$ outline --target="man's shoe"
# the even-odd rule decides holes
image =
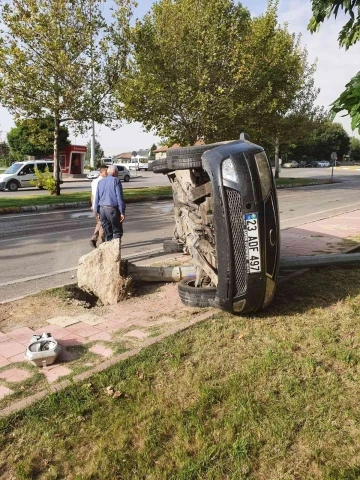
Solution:
[[[97,246],[96,240],[91,239],[90,241],[90,245],[94,248],[98,247]]]

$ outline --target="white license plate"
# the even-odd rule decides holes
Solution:
[[[259,238],[258,221],[258,216],[255,212],[251,214],[245,214],[245,222],[247,241],[247,255],[248,271],[250,274],[257,273],[261,272],[260,244]]]

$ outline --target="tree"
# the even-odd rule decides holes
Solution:
[[[149,159],[154,160],[155,158],[155,154],[154,152],[157,148],[156,144],[153,144],[149,151]]]
[[[358,129],[360,132],[360,72],[358,72],[350,81],[348,84],[346,84],[344,92],[342,92],[338,99],[333,102],[332,107],[333,117],[338,113],[343,111],[347,111],[351,119],[351,126],[352,130]]]
[[[312,10],[313,16],[309,23],[308,28],[312,33],[318,30],[326,18],[330,18],[333,14],[336,18],[340,9],[345,11],[343,12],[350,17],[339,33],[339,44],[347,49],[358,41],[360,37],[360,0],[312,0]]]
[[[11,129],[7,135],[7,139],[11,150],[11,154],[14,158],[21,159],[27,155],[38,157],[53,153],[54,120],[50,117],[42,119],[34,119],[24,120],[16,122],[16,126]],[[62,125],[59,129],[59,150],[63,150],[70,143],[68,139],[69,133],[68,128]]]
[[[250,130],[253,139],[271,140],[278,150],[281,143],[293,141],[293,137],[306,134],[318,112],[312,105],[318,92],[313,86],[314,67],[307,64],[305,50],[300,48],[299,43],[286,29],[277,25],[276,2],[270,2],[265,15],[252,19],[246,9],[230,0],[180,0],[176,2],[162,0],[153,5],[151,12],[133,29],[133,48],[130,74],[120,86],[118,92],[120,114],[129,120],[141,121],[149,131],[154,128],[158,135],[167,138],[167,143],[193,144],[200,137],[207,143],[239,137],[241,130]]]
[[[360,160],[360,141],[359,139],[355,137],[351,137],[350,140],[350,158],[352,161],[359,162]]]
[[[18,118],[34,118],[52,116],[54,123],[54,147],[55,173],[57,186],[56,193],[60,194],[59,173],[59,130],[62,123],[71,122],[83,131],[91,119],[103,124],[113,119],[111,94],[126,68],[129,25],[132,4],[132,0],[114,0],[113,19],[111,23],[106,22],[103,12],[103,4],[100,0],[18,0],[3,6],[0,16],[2,27],[0,46],[0,103],[9,109]]]
[[[250,13],[240,5],[236,5],[230,0],[181,0],[174,2],[170,0],[161,0],[152,6],[152,10],[132,30],[133,49],[129,75],[118,87],[118,113],[129,121],[141,121],[149,132],[152,128],[160,136],[170,139],[169,143],[193,144],[197,139],[203,137],[209,142],[223,137],[224,126],[234,117],[234,99],[239,100],[240,92],[245,93],[241,87],[241,83],[235,79],[239,57],[235,52],[249,27]]]
[[[304,155],[320,160],[330,160],[331,154],[332,152],[336,152],[339,158],[348,153],[350,146],[350,139],[346,131],[340,123],[332,123],[329,119],[323,123],[319,125],[315,129],[305,142],[299,143],[293,152],[295,156],[299,156],[300,157]]]
[[[275,157],[275,176],[279,177],[279,163],[280,147],[285,147],[307,137],[318,123],[324,120],[325,116],[323,109],[314,105],[319,90],[314,87],[314,79],[315,65],[308,65],[306,48],[300,48],[300,39],[289,33],[286,26],[282,27],[278,25],[277,20],[276,4],[270,2],[266,13],[253,20],[250,33],[251,37],[246,49],[254,67],[248,71],[249,80],[256,79],[257,88],[253,94],[252,101],[248,102],[247,115],[245,126],[252,139],[264,144],[268,143],[273,146]]]
[[[6,142],[0,141],[0,165],[3,166],[8,166],[11,164],[10,155],[10,150],[8,145]]]
[[[104,152],[99,141],[95,139],[95,162],[96,166],[98,166],[104,156]],[[89,163],[90,162],[91,150],[91,139],[87,144],[87,151],[85,155],[85,162]]]
[[[308,28],[312,33],[319,29],[321,23],[332,15],[337,16],[339,9],[342,9],[349,18],[339,34],[339,44],[347,49],[358,41],[360,37],[360,0],[312,0],[312,6],[313,16],[309,23]],[[360,72],[358,72],[345,87],[344,92],[332,103],[332,119],[338,113],[346,110],[351,119],[351,126],[354,131],[357,127],[360,132]]]

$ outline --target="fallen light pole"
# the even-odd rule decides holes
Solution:
[[[163,267],[138,266],[129,262],[122,266],[126,269],[126,273],[135,280],[151,282],[177,282],[185,278],[189,278],[195,276],[195,268],[191,266]],[[360,253],[350,253],[348,254],[334,254],[311,256],[302,256],[280,259],[280,269],[286,270],[311,268],[333,266],[338,266],[356,264],[360,264]]]
[[[195,268],[192,266],[178,267],[157,267],[137,266],[129,262],[125,267],[123,262],[122,268],[126,268],[126,272],[132,279],[140,281],[155,282],[177,282],[185,278],[189,278],[195,276]]]
[[[280,259],[280,269],[296,269],[311,268],[331,266],[335,266],[348,265],[360,263],[360,253],[350,253],[346,254],[330,254],[326,255],[306,256],[302,256],[287,258]]]

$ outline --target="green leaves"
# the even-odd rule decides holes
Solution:
[[[99,141],[95,139],[95,158],[96,166],[100,168],[100,164],[101,160],[104,156],[104,152]],[[87,144],[87,151],[85,155],[85,162],[89,162],[90,164],[91,150],[91,139]]]
[[[16,126],[11,129],[7,136],[8,142],[11,149],[11,153],[15,159],[16,158],[23,159],[25,155],[40,156],[51,154],[53,150],[54,122],[51,116],[43,119],[34,119],[24,120],[16,122]],[[61,127],[59,133],[59,149],[61,150],[70,143],[68,139],[69,133],[68,129],[65,127]]]
[[[65,122],[72,125],[79,133],[87,130],[91,120],[101,123],[111,124],[114,119],[112,93],[124,74],[129,53],[129,23],[133,0],[115,0],[112,12],[112,22],[105,19],[102,0],[18,0],[3,6],[0,12],[0,23],[3,27],[0,44],[0,104],[8,108],[18,119],[25,118],[52,117],[54,121],[54,143],[55,175],[58,175],[59,125]],[[56,193],[60,193],[58,177]]]
[[[353,131],[357,128],[360,129],[360,71],[350,80],[345,89],[339,97],[332,105],[333,118],[337,113],[343,111],[347,111],[351,118],[351,127]]]
[[[351,155],[350,157],[352,161],[359,162],[360,160],[360,141],[359,139],[355,137],[351,137],[350,140],[350,151]]]
[[[252,19],[248,11],[231,0],[160,0],[144,18],[132,30],[133,51],[128,74],[117,90],[117,111],[129,121],[142,121],[147,130],[154,130],[160,136],[183,145],[192,144],[201,137],[208,143],[226,139],[237,139],[242,130],[251,131],[253,139],[275,137],[274,133],[284,137],[290,123],[294,124],[293,132],[300,116],[313,115],[312,108],[317,92],[313,87],[312,78],[314,68],[307,64],[306,51],[300,48],[298,40],[277,22],[277,2],[270,2],[267,11],[262,15]],[[281,123],[283,119],[296,115],[296,120],[289,120],[284,128]]]
[[[132,2],[121,0],[115,2],[112,21],[108,22],[104,16],[101,0],[75,0],[71,2],[64,0],[20,0],[15,3],[5,4],[1,11],[1,19],[3,26],[0,47],[0,102],[19,117],[57,116],[61,122],[73,121],[79,129],[85,129],[90,118],[100,122],[111,122],[113,115],[111,93],[121,77],[127,61],[129,24]]]
[[[354,44],[360,39],[360,0],[312,0],[312,6],[313,16],[309,22],[308,29],[312,32],[314,32],[320,28],[320,24],[323,23],[326,18],[330,18],[332,15],[337,16],[340,9],[344,11],[345,15],[349,15],[350,19],[344,25],[339,34],[339,44],[347,49]]]
[[[118,112],[130,121],[134,120],[143,122],[148,130],[154,129],[160,136],[174,139],[184,144],[192,144],[198,137],[204,137],[210,141],[223,136],[229,117],[234,118],[236,105],[234,105],[235,91],[238,99],[243,88],[234,78],[238,60],[238,47],[247,30],[250,19],[248,11],[228,0],[184,0],[176,2],[163,0],[153,6],[152,11],[139,22],[132,31],[133,47],[133,56],[128,77],[118,87]]]
[[[336,17],[340,8],[344,10],[344,13],[349,15],[350,19],[345,24],[339,34],[339,44],[347,49],[356,43],[360,38],[360,0],[312,0],[313,17],[310,21],[308,29],[313,32],[317,29],[324,20],[332,15]],[[338,113],[344,110],[351,118],[351,130],[360,129],[360,71],[346,86],[345,90],[340,96],[332,105],[332,119]]]
[[[350,145],[350,140],[348,135],[340,123],[332,123],[329,119],[321,124],[315,127],[305,140],[299,143],[297,147],[293,152],[296,156],[296,158],[303,156],[313,157],[318,160],[330,160],[331,152],[337,152],[339,158],[348,153]]]

